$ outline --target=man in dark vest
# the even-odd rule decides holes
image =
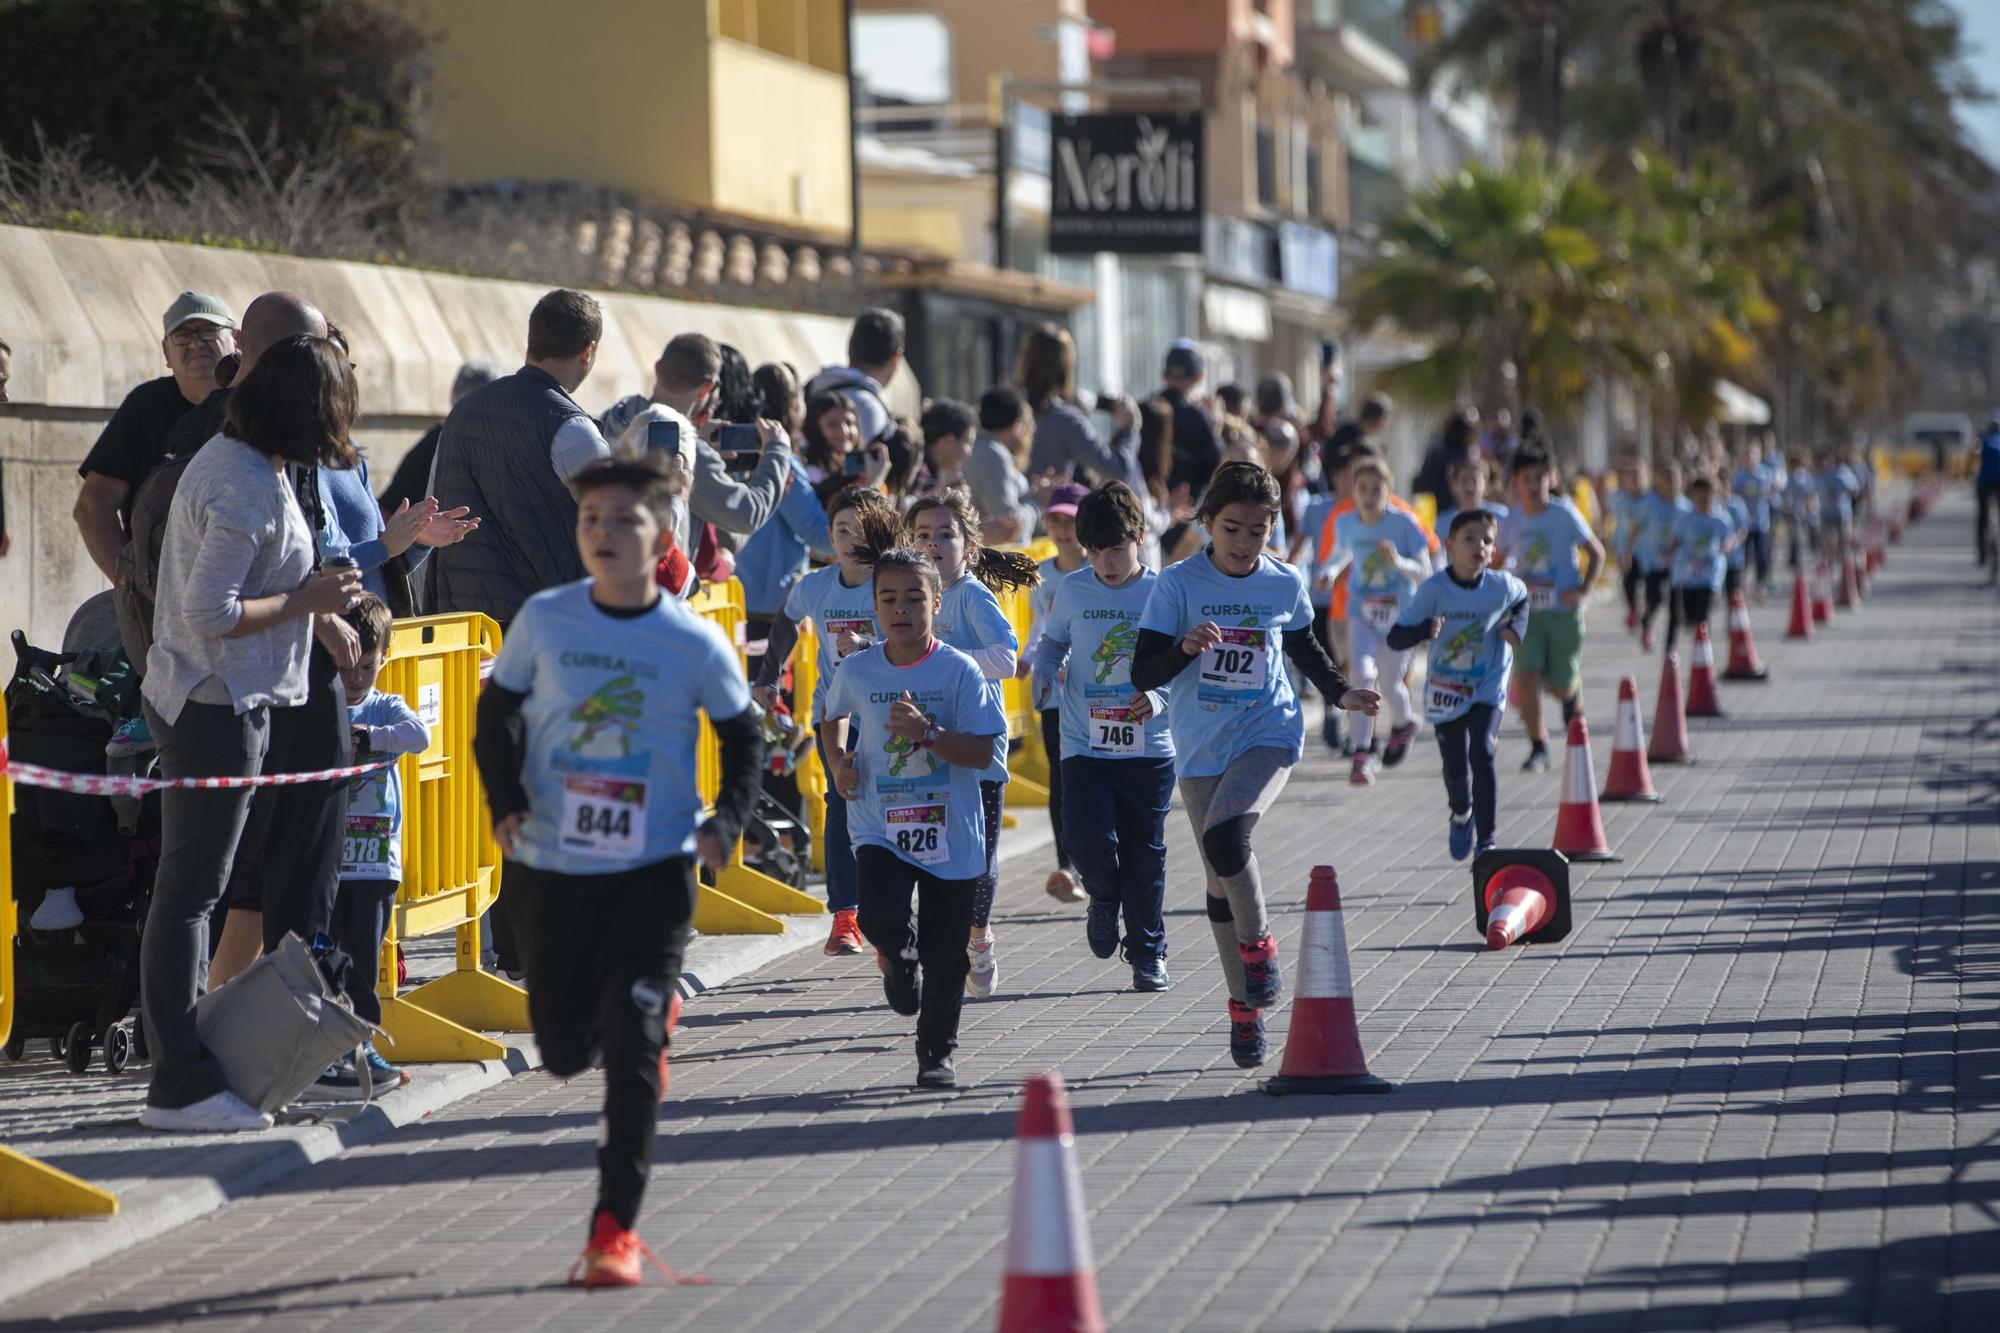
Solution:
[[[535,305],[529,323],[526,365],[472,392],[450,409],[438,441],[432,489],[444,508],[464,504],[491,518],[481,529],[433,556],[430,608],[438,614],[482,612],[506,627],[529,596],[585,577],[575,540],[577,505],[567,480],[584,466],[611,453],[594,420],[572,397],[593,369],[603,326],[602,309],[589,294],[558,288]]]

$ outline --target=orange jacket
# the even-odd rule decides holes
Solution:
[[[1333,549],[1336,524],[1339,518],[1354,509],[1354,502],[1350,499],[1338,503],[1326,516],[1316,544],[1314,570],[1324,566],[1330,558]],[[1330,598],[1328,614],[1330,620],[1345,620],[1348,592],[1348,571],[1344,571],[1336,581]],[[1413,505],[1392,494],[1388,498],[1389,507],[1399,510],[1416,519],[1419,515]],[[1424,529],[1427,548],[1434,558],[1441,547],[1441,543],[1434,532]]]

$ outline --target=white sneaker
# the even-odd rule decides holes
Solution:
[[[141,1124],[151,1129],[176,1132],[217,1133],[264,1130],[273,1126],[272,1116],[255,1109],[231,1092],[225,1091],[184,1107],[168,1109],[147,1104],[140,1115]]]
[[[965,985],[967,994],[975,998],[988,998],[994,993],[999,975],[995,937],[989,935],[985,939],[968,943],[967,954],[971,966]]]

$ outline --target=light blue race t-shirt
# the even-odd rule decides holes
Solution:
[[[1733,532],[1741,538],[1752,530],[1752,514],[1750,508],[1743,498],[1737,495],[1731,495],[1723,508],[1732,523]],[[1729,551],[1727,557],[1727,569],[1737,571],[1743,570],[1748,544],[1740,540]]]
[[[398,763],[347,780],[346,784],[341,879],[402,881],[401,840],[403,825],[403,793]],[[429,744],[429,730],[414,709],[399,695],[375,689],[348,708],[349,726],[369,732],[371,753],[376,757],[422,752]]]
[[[1528,590],[1532,612],[1548,611],[1573,612],[1560,600],[1563,594],[1580,587],[1581,573],[1576,548],[1593,540],[1588,525],[1571,501],[1559,496],[1552,498],[1540,515],[1530,516],[1525,509],[1514,509],[1499,525],[1498,542],[1507,559],[1507,569],[1517,575]]]
[[[784,615],[795,623],[811,620],[816,628],[818,676],[810,706],[810,721],[816,725],[823,715],[823,699],[840,662],[838,639],[847,631],[874,639],[879,637],[874,616],[874,599],[872,578],[857,587],[846,586],[837,565],[813,570],[794,583],[785,603]]]
[[[531,805],[514,858],[535,869],[577,875],[617,873],[692,853],[704,802],[696,787],[695,766],[701,713],[716,721],[737,718],[751,705],[742,663],[719,629],[672,597],[661,597],[648,613],[628,618],[611,615],[591,602],[589,579],[542,592],[525,603],[504,638],[491,683],[526,696],[521,711],[526,730],[523,781]]]
[[[1139,625],[1179,640],[1198,623],[1215,622],[1224,638],[1175,677],[1167,709],[1180,775],[1211,776],[1222,773],[1235,757],[1254,747],[1280,748],[1295,763],[1303,752],[1303,726],[1299,705],[1282,657],[1284,632],[1311,628],[1313,614],[1304,579],[1293,567],[1264,554],[1250,574],[1239,578],[1221,572],[1206,549],[1160,573]]]
[[[1704,514],[1691,510],[1678,516],[1671,527],[1671,538],[1674,544],[1671,580],[1673,587],[1720,589],[1723,585],[1726,562],[1724,547],[1736,529],[1726,510],[1719,506],[1712,513]]]
[[[979,786],[983,771],[950,764],[932,751],[888,730],[890,707],[907,693],[933,723],[945,731],[1006,737],[1006,716],[976,665],[966,655],[941,642],[920,662],[903,668],[890,663],[881,644],[862,651],[843,662],[825,702],[829,718],[848,717],[860,730],[854,750],[861,783],[857,797],[848,803],[848,828],[853,845],[880,846],[943,880],[972,880],[986,873],[987,865],[982,798]]]
[[[1421,625],[1442,615],[1445,622],[1441,633],[1429,641],[1427,679],[1423,694],[1425,720],[1433,724],[1459,718],[1475,704],[1503,707],[1512,660],[1512,647],[1501,636],[1501,629],[1512,628],[1518,636],[1525,631],[1529,616],[1527,587],[1510,572],[1483,570],[1478,584],[1469,588],[1458,583],[1448,569],[1434,574],[1416,589],[1404,610],[1400,624]]]
[[[1060,704],[1062,758],[1171,759],[1175,751],[1166,713],[1166,690],[1152,694],[1153,715],[1144,723],[1135,723],[1129,714],[1135,695],[1130,678],[1140,620],[1160,575],[1144,567],[1121,587],[1112,588],[1089,566],[1060,578],[1036,651],[1034,682],[1036,699]]]
[[[1400,556],[1418,561],[1427,572],[1431,564],[1429,545],[1417,519],[1399,509],[1389,508],[1374,523],[1364,519],[1357,508],[1347,511],[1336,520],[1331,563],[1349,562],[1349,617],[1358,616],[1379,632],[1384,632],[1395,623],[1399,608],[1415,585],[1377,549],[1381,541],[1388,540]]]
[[[1692,512],[1691,504],[1682,496],[1670,501],[1650,490],[1640,504],[1633,552],[1643,571],[1660,572],[1670,568],[1665,551],[1673,521],[1681,514]]]
[[[1768,471],[1760,465],[1757,469],[1739,468],[1734,474],[1732,480],[1732,495],[1745,505],[1749,531],[1766,531],[1770,528],[1773,493],[1772,479]]]
[[[944,591],[933,627],[936,638],[970,656],[982,649],[1002,646],[1015,655],[1021,650],[1018,636],[994,594],[974,576],[966,574]],[[1004,733],[996,744],[996,763],[982,775],[984,780],[1006,782],[1009,777],[1007,764],[1008,742]],[[1005,716],[1004,679],[989,678],[986,683],[996,705]]]

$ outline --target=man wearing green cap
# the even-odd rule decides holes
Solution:
[[[117,556],[125,543],[131,497],[147,474],[166,457],[166,438],[171,427],[215,389],[216,363],[235,351],[236,320],[225,302],[201,293],[183,292],[166,311],[161,349],[171,374],[140,385],[128,394],[79,468],[83,483],[72,513],[93,561],[108,578],[115,581]]]

